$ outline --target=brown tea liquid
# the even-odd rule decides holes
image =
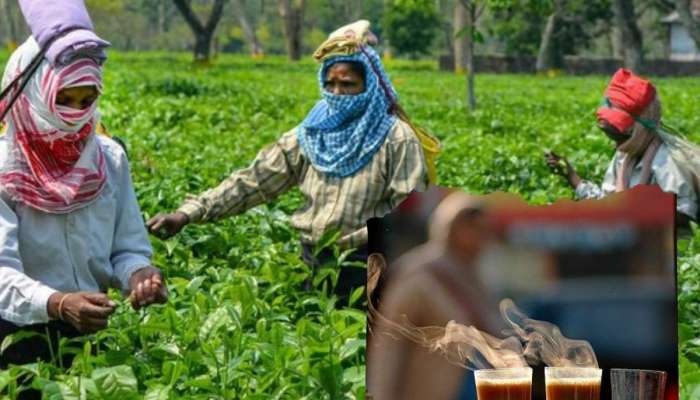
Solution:
[[[600,400],[600,381],[594,380],[585,380],[567,379],[565,380],[555,380],[546,384],[546,400]]]
[[[531,400],[531,383],[528,381],[508,381],[502,382],[485,380],[487,381],[480,381],[477,385],[477,396],[478,400]]]

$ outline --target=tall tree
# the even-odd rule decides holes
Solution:
[[[698,1],[690,0],[674,0],[676,11],[678,12],[681,22],[687,30],[694,41],[698,49],[700,49],[700,20],[698,17],[698,13],[700,13],[700,5],[697,5]]]
[[[493,18],[489,27],[494,36],[504,45],[506,54],[518,56],[529,55],[538,57],[540,71],[555,68],[562,68],[565,55],[577,54],[580,49],[589,47],[595,39],[608,31],[612,18],[610,0],[490,0],[489,7]]]
[[[7,36],[6,40],[8,44],[12,47],[16,46],[18,42],[18,30],[15,22],[13,8],[12,3],[15,1],[11,0],[1,0],[2,4],[2,10],[5,17],[6,30]]]
[[[440,21],[435,5],[434,0],[395,0],[384,13],[383,21],[384,32],[391,42],[391,46],[400,54],[406,54],[414,58],[421,54],[428,54],[432,46]]]
[[[634,0],[612,0],[612,6],[616,24],[620,28],[623,51],[624,66],[633,71],[639,73],[643,65],[643,51],[642,34],[637,24],[634,4]]]
[[[477,23],[487,5],[487,0],[459,0],[463,10],[456,8],[456,12],[464,13],[466,17],[465,25],[456,35],[457,39],[464,40],[463,51],[464,49],[464,67],[466,71],[467,91],[467,102],[470,111],[474,111],[477,107],[475,88],[475,41],[481,37],[476,28]],[[457,47],[454,52],[457,53]],[[455,57],[456,63],[458,59]]]
[[[263,56],[263,51],[262,46],[258,40],[257,35],[246,14],[246,11],[242,0],[231,0],[234,11],[237,16],[241,28],[250,48],[251,54],[254,57]]]
[[[278,0],[278,5],[279,13],[283,21],[288,57],[291,61],[298,61],[301,57],[303,43],[302,36],[304,20],[305,4],[305,0]]]
[[[456,73],[461,73],[466,70],[467,62],[467,49],[468,43],[466,35],[462,33],[468,27],[469,17],[467,9],[461,1],[456,1],[454,5],[453,22],[452,26],[453,30],[452,36],[454,36],[452,53],[454,57],[454,68]]]
[[[554,39],[563,14],[563,0],[555,0],[552,13],[548,17],[542,36],[538,52],[536,64],[536,70],[539,72],[544,72],[553,69],[558,63],[559,56],[557,46]]]
[[[130,0],[126,1],[109,1],[107,7],[100,5],[101,9],[114,10],[115,12],[139,14],[148,19],[150,30],[157,34],[161,34],[165,33],[169,30],[172,19],[178,12],[171,0],[141,0],[139,1]],[[94,6],[104,2],[100,2],[93,0],[88,6]]]
[[[441,34],[443,35],[445,48],[450,59],[454,60],[454,46],[455,48],[454,40],[456,31],[454,27],[454,18],[455,14],[454,5],[450,0],[436,0],[437,8],[440,21]]]
[[[195,37],[194,54],[194,58],[196,62],[205,62],[209,60],[211,53],[211,45],[214,32],[221,18],[226,0],[216,0],[213,6],[206,24],[203,24],[193,10],[188,0],[173,0],[175,4],[188,24]]]

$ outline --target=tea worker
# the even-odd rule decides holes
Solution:
[[[394,208],[412,191],[426,189],[428,182],[428,174],[421,143],[410,125],[396,115],[396,93],[375,50],[369,44],[375,42],[367,21],[361,21],[337,30],[315,53],[316,60],[321,62],[318,79],[321,98],[299,125],[283,135],[275,142],[262,150],[248,167],[234,172],[218,186],[195,196],[189,196],[175,212],[156,216],[147,223],[151,232],[165,239],[176,234],[188,224],[209,222],[240,214],[255,206],[272,201],[281,194],[298,186],[306,199],[305,205],[296,211],[291,219],[292,226],[300,233],[304,261],[315,267],[329,257],[329,251],[325,251],[318,257],[313,256],[314,245],[329,232],[340,231],[337,245],[342,249],[356,249],[349,259],[366,262],[367,220],[375,216],[382,216]],[[335,292],[342,297],[366,283],[366,269],[342,266]]]
[[[564,158],[552,153],[546,155],[547,164],[558,174],[562,175],[575,190],[578,199],[595,199],[642,184],[656,184],[663,190],[677,194],[677,221],[682,225],[688,225],[689,220],[698,221],[700,194],[700,148],[684,139],[661,121],[662,109],[655,87],[648,81],[625,69],[620,69],[614,75],[605,92],[604,104],[597,110],[598,127],[615,143],[616,152],[608,167],[601,185],[581,179],[568,161]]]
[[[54,2],[24,0],[19,3],[33,34],[10,56],[1,84],[6,91],[0,109],[7,110],[7,131],[0,138],[0,341],[21,329],[43,333],[48,331],[55,348],[59,336],[72,337],[101,330],[106,327],[116,305],[106,295],[107,288],[114,287],[129,295],[134,308],[165,301],[167,296],[162,275],[150,262],[152,252],[131,181],[128,163],[123,149],[113,140],[94,134],[99,121],[98,100],[102,90],[102,63],[105,59],[104,48],[109,44],[92,33],[92,25],[82,0]],[[37,358],[50,362],[50,349],[44,337],[32,337],[9,347],[0,355],[0,369],[8,365],[35,362]]]

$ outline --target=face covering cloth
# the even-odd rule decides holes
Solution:
[[[349,55],[340,55],[326,59],[319,71],[318,77],[322,98],[314,107],[297,129],[297,137],[303,153],[317,170],[331,176],[343,178],[352,175],[364,167],[379,149],[396,121],[396,116],[391,113],[391,102],[380,83],[377,73],[382,76],[382,80],[396,99],[396,93],[387,77],[378,55],[371,47],[364,47],[362,51]],[[327,71],[333,65],[340,62],[352,62],[361,64],[364,68],[365,88],[363,93],[352,95],[336,95],[324,90],[324,83]]]
[[[55,104],[58,91],[66,88],[92,86],[101,91],[102,74],[100,66],[90,58],[79,58],[67,65],[55,68],[45,59],[24,90],[19,96],[9,115],[6,138],[8,155],[0,173],[0,183],[4,192],[17,202],[48,213],[68,213],[89,204],[100,194],[106,181],[104,156],[95,137],[95,128],[98,119],[97,100],[84,109],[76,109]],[[38,44],[31,38],[14,52],[7,65],[3,79],[3,86],[7,84],[28,65],[39,51]]]

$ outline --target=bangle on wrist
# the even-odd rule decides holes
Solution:
[[[58,319],[60,320],[64,320],[63,313],[63,308],[64,302],[68,297],[71,294],[67,293],[69,294],[64,294],[59,302],[58,309],[57,308]]]

